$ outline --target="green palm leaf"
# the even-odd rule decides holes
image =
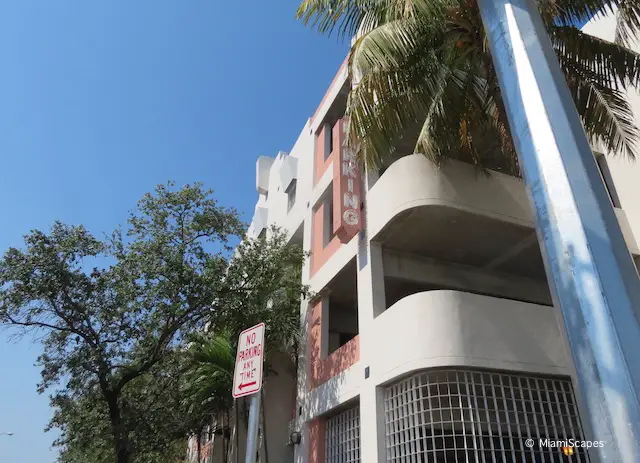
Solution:
[[[232,387],[235,362],[235,354],[228,332],[213,334],[207,334],[196,339],[188,351],[189,361],[189,367],[185,373],[186,380],[183,395],[183,403],[191,416],[202,418],[200,422],[204,424],[209,422],[211,416],[230,409],[232,405],[231,391]]]
[[[513,174],[519,174],[518,162],[492,60],[475,0],[304,0],[298,10],[298,17],[328,34],[337,29],[342,34],[359,34],[351,49],[349,64],[352,87],[348,100],[346,114],[349,120],[349,142],[363,161],[372,167],[381,166],[398,156],[414,151],[423,153],[439,164],[449,158],[461,159],[483,169],[497,169]],[[539,0],[539,6],[586,132],[592,141],[610,152],[634,157],[640,135],[624,93],[625,88],[640,83],[640,55],[618,44],[607,42],[583,33],[573,26],[576,20],[591,17],[595,11],[601,15],[609,14],[619,8],[618,41],[627,42],[640,31],[640,1],[613,0]]]

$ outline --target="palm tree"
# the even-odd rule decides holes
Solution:
[[[190,361],[190,365],[185,376],[184,404],[188,414],[192,419],[192,428],[197,437],[198,453],[198,461],[200,461],[200,448],[202,432],[209,426],[215,434],[221,431],[225,443],[230,414],[233,403],[231,394],[235,361],[235,351],[228,331],[215,334],[211,333],[198,337],[192,344],[188,352]],[[228,454],[223,448],[224,462]]]
[[[437,163],[452,157],[469,162],[483,169],[493,169],[516,175],[520,172],[503,101],[476,0],[303,0],[296,15],[325,34],[336,31],[343,36],[355,36],[349,59],[350,76],[354,85],[348,98],[346,114],[349,118],[348,141],[369,167],[378,167],[407,150],[424,154]],[[630,85],[637,85],[640,80],[640,55],[625,47],[640,31],[640,5],[628,0],[538,0],[538,5],[586,132],[593,145],[605,151],[635,157],[640,134],[624,91]],[[582,33],[575,25],[590,18],[593,14],[614,14],[614,7],[620,7],[615,44]]]

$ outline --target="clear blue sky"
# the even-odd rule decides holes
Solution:
[[[86,225],[93,233],[107,232],[123,221],[139,197],[157,184],[172,179],[180,183],[202,180],[224,204],[236,206],[249,221],[255,202],[255,160],[260,154],[273,155],[290,149],[308,117],[312,115],[346,53],[346,44],[320,36],[293,19],[298,0],[223,2],[216,0],[18,0],[2,2],[0,11],[0,250],[21,244],[22,235],[32,228],[46,229],[54,220]],[[42,431],[51,414],[47,397],[36,394],[39,371],[33,365],[40,348],[30,339],[10,344],[6,334],[0,335],[0,431],[14,431],[14,437],[0,436],[0,463],[51,463],[57,456],[49,448],[54,436]]]

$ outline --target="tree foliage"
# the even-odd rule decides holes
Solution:
[[[235,351],[229,331],[201,334],[195,337],[188,351],[189,365],[186,371],[181,400],[186,408],[190,421],[190,431],[197,434],[212,423],[221,414],[228,412],[233,405],[232,388],[235,363]]]
[[[450,158],[457,158],[484,168],[519,174],[519,167],[500,90],[476,0],[303,0],[298,10],[298,17],[325,33],[337,32],[344,36],[357,35],[350,54],[349,67],[354,86],[349,96],[346,114],[350,120],[348,141],[369,166],[379,166],[408,150],[422,153],[438,163]],[[538,0],[538,5],[586,132],[593,144],[607,151],[634,157],[640,135],[625,95],[625,88],[638,85],[640,77],[640,55],[625,47],[640,33],[640,10],[635,0]],[[613,14],[618,7],[617,43],[610,43],[582,33],[574,25],[593,16]]]
[[[140,376],[126,387],[123,392],[122,402],[126,404],[125,424],[130,433],[131,448],[135,450],[130,458],[137,463],[182,463],[185,453],[187,438],[191,429],[189,425],[189,414],[182,404],[182,387],[185,365],[181,356],[174,356],[173,360],[167,359],[148,373]],[[54,444],[60,448],[59,463],[112,463],[114,459],[113,443],[108,410],[99,390],[93,389],[71,399],[65,397],[63,401],[54,404],[55,414],[50,426],[60,429],[60,437]]]
[[[195,336],[188,351],[189,366],[186,372],[183,402],[187,409],[194,434],[199,437],[207,427],[224,432],[229,423],[233,403],[231,393],[237,345],[237,335],[246,328],[261,322],[265,324],[265,351],[266,375],[295,373],[300,333],[300,299],[309,296],[309,288],[301,283],[301,269],[307,256],[298,245],[289,244],[287,234],[274,227],[264,236],[254,239],[246,239],[238,246],[225,275],[224,282],[226,290],[217,310],[212,314],[209,332]],[[289,363],[283,361],[282,353],[288,354]],[[272,360],[277,355],[279,362]]]
[[[232,245],[242,237],[244,228],[235,210],[220,206],[199,183],[178,189],[169,183],[144,196],[125,227],[100,240],[83,227],[55,223],[48,233],[35,230],[26,235],[23,249],[10,248],[0,260],[0,323],[20,334],[33,333],[42,341],[43,351],[38,361],[43,371],[39,392],[50,391],[54,415],[48,427],[59,429],[60,463],[177,463],[185,457],[187,437],[209,426],[217,412],[229,413],[237,334],[254,323],[265,322],[267,343],[273,350],[286,351],[295,359],[299,335],[300,299],[309,293],[301,283],[300,272],[306,255],[299,246],[291,245],[283,232],[273,228],[266,237],[243,240],[232,254]]]
[[[231,240],[241,235],[243,227],[235,211],[221,206],[198,184],[176,189],[171,184],[157,187],[154,194],[146,194],[131,215],[125,231],[119,230],[101,241],[83,227],[55,223],[49,233],[36,230],[26,235],[24,249],[10,248],[0,261],[0,322],[18,329],[36,331],[42,336],[43,352],[38,361],[43,373],[39,391],[52,390],[52,405],[57,409],[52,425],[62,430],[61,442],[72,454],[80,450],[78,445],[70,446],[85,434],[87,423],[108,417],[109,438],[103,444],[111,446],[110,462],[129,463],[140,450],[136,434],[145,420],[146,407],[158,406],[156,401],[145,405],[140,399],[146,387],[161,378],[165,371],[164,367],[181,347],[187,334],[202,329],[221,297]]]
[[[265,331],[266,357],[268,362],[271,351],[288,352],[295,361],[300,337],[300,299],[310,297],[309,288],[301,283],[301,275],[303,263],[308,256],[300,246],[289,244],[287,235],[276,227],[272,227],[266,235],[260,238],[244,240],[236,249],[225,277],[225,284],[228,289],[223,303],[212,319],[213,325],[221,327],[232,333],[239,333],[244,329],[261,322],[265,323]],[[233,339],[234,349],[237,340]]]

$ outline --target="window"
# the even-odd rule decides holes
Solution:
[[[335,235],[334,230],[334,223],[333,214],[334,214],[332,189],[331,188],[329,194],[327,198],[324,202],[323,227],[323,247],[326,247],[331,241]]]
[[[296,200],[296,196],[297,180],[293,179],[290,184],[287,188],[286,190],[287,198],[287,212],[288,212],[292,209],[294,205]]]
[[[333,125],[329,123],[325,123],[323,132],[324,140],[324,160],[327,160],[331,154],[333,150]]]
[[[360,463],[360,422],[359,405],[327,419],[326,423],[325,444],[325,463]]]
[[[595,156],[602,180],[609,195],[609,197],[614,207],[620,208],[621,207],[619,199],[615,187],[605,156],[600,153],[595,153]]]
[[[562,440],[584,440],[570,379],[480,371],[479,370],[431,370],[413,375],[385,389],[384,397],[386,430],[387,461],[393,463],[434,462],[559,462],[566,461],[558,447],[540,447],[539,439]],[[583,448],[574,448],[570,461],[586,463],[590,460]],[[533,448],[525,445],[527,438],[535,441]]]

